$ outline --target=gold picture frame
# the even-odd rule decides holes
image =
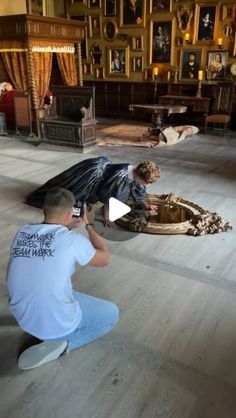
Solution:
[[[136,5],[136,9],[132,8],[132,4],[131,4],[130,0],[120,0],[120,27],[126,26],[129,27],[145,27],[146,21],[146,0],[137,0]]]
[[[129,47],[127,46],[112,46],[107,48],[108,76],[110,77],[118,77],[125,78],[129,77]]]
[[[193,44],[197,43],[199,44],[212,45],[217,36],[217,30],[219,18],[219,5],[215,2],[213,2],[208,5],[205,3],[200,3],[196,4],[195,9],[194,29],[193,40]]]
[[[38,16],[46,16],[47,0],[27,0],[27,13],[30,14]]]
[[[235,11],[236,7],[235,3],[231,3],[233,4],[223,4],[222,7],[222,20],[229,19],[235,19]]]
[[[98,79],[104,79],[105,77],[105,71],[104,67],[97,67],[95,70],[95,78]]]
[[[198,72],[202,67],[202,58],[203,54],[201,49],[198,49],[189,47],[188,49],[181,49],[180,60],[180,66],[179,79],[183,81],[185,80],[188,81],[197,81],[198,79]]]
[[[135,72],[143,72],[143,66],[144,60],[142,56],[138,56],[136,57],[132,57],[132,71]]]
[[[152,81],[154,80],[153,69],[151,68],[145,68],[144,71],[144,80],[147,81]]]
[[[92,38],[101,38],[102,29],[101,22],[101,15],[99,14],[97,15],[90,15],[88,16],[89,24],[89,37]]]
[[[150,0],[150,14],[154,13],[165,12],[172,12],[172,8],[173,0]]]
[[[84,63],[83,62],[82,67],[83,76],[91,76],[92,74],[92,67],[91,63]]]
[[[150,23],[150,34],[149,57],[149,63],[152,64],[167,63],[172,64],[174,57],[174,49],[173,47],[175,39],[174,37],[176,24],[176,18],[168,19],[169,18],[163,19],[157,18],[153,18]]]
[[[107,19],[103,24],[103,35],[106,40],[111,42],[112,41],[116,38],[118,32],[118,28],[116,22],[110,19]]]
[[[143,40],[143,36],[133,36],[132,39],[132,50],[135,51],[143,51],[144,44]]]
[[[187,7],[181,7],[181,8],[177,10],[177,15],[178,27],[179,31],[183,34],[190,31],[190,25],[193,15],[193,10]]]

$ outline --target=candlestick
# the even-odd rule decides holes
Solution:
[[[153,70],[153,75],[156,76],[157,76],[159,71],[158,67],[154,67]]]
[[[184,36],[184,40],[187,41],[189,41],[190,37],[190,35],[187,31]]]
[[[203,70],[199,70],[198,73],[198,80],[200,80],[200,82],[203,78]]]
[[[223,39],[222,38],[218,38],[217,42],[219,50],[220,49],[222,48]]]
[[[201,80],[198,81],[198,86],[197,90],[196,97],[201,98]]]

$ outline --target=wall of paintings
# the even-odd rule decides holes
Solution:
[[[74,0],[67,10],[67,17],[87,21],[87,36],[82,46],[83,72],[84,80],[100,79],[126,81],[152,81],[155,77],[160,81],[193,80],[201,77],[208,80],[218,80],[231,79],[230,66],[236,59],[236,5],[235,0],[211,1],[194,1],[182,2],[175,0]]]

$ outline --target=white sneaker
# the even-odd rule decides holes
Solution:
[[[67,346],[67,341],[44,341],[41,343],[33,346],[27,349],[19,356],[18,361],[18,367],[23,370],[34,368],[56,359],[66,350]]]

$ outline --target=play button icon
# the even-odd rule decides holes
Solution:
[[[120,201],[115,198],[111,197],[109,200],[109,220],[112,222],[120,218],[131,211],[131,208],[127,205]]]

